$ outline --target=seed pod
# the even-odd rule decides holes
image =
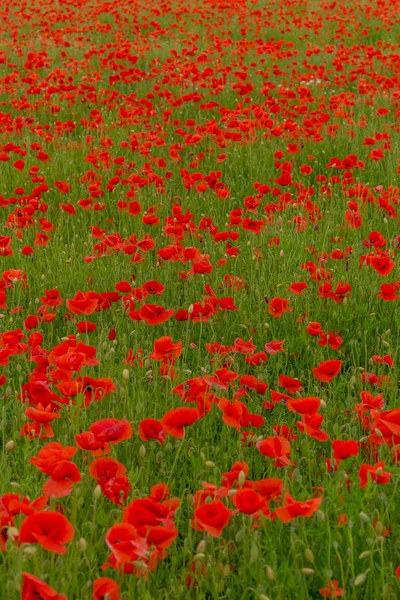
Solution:
[[[313,563],[314,561],[314,557],[313,553],[310,548],[306,548],[304,552],[305,559],[309,562]]]
[[[275,579],[275,573],[273,569],[268,565],[267,564],[266,570],[268,579],[272,581]]]
[[[85,552],[87,549],[87,543],[85,539],[81,537],[79,540],[79,549],[81,552]]]
[[[9,440],[5,445],[5,448],[7,452],[13,452],[14,448],[15,448],[15,444],[13,440]]]
[[[366,573],[361,573],[355,578],[354,582],[354,586],[356,586],[363,585],[365,582],[367,577]]]

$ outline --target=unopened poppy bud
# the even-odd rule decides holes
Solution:
[[[314,569],[310,568],[302,568],[301,571],[303,574],[308,575],[313,575],[315,573]]]
[[[379,430],[381,429],[375,428],[374,427],[374,431],[378,437],[383,438],[383,435],[381,431]]]
[[[240,487],[242,487],[244,484],[246,479],[246,475],[245,475],[244,471],[241,470],[239,473],[238,478],[238,482]]]
[[[284,252],[282,249],[280,252],[280,257],[283,258],[284,256]]]
[[[377,523],[375,525],[375,530],[377,534],[378,535],[382,534],[384,527],[382,523],[383,522],[377,521]],[[377,472],[379,470],[378,468]]]
[[[37,548],[31,545],[27,545],[22,548],[23,553],[29,558],[33,556],[36,552]]]
[[[152,364],[149,358],[147,357],[146,357],[143,363],[145,368],[148,369],[152,366]]]
[[[314,561],[314,556],[312,550],[308,548],[306,548],[304,552],[305,559],[309,562],[313,563]]]
[[[13,440],[10,440],[6,443],[5,447],[6,451],[10,452],[14,452],[13,451],[15,447],[15,444]]]
[[[15,481],[11,481],[10,484],[10,486],[16,489],[20,488],[20,484],[19,483]]]
[[[210,461],[206,461],[205,464],[207,467],[212,468],[216,468],[216,466],[214,462]]]
[[[383,344],[386,348],[390,348],[390,343],[385,340],[382,340],[382,346]]]
[[[123,380],[128,381],[130,376],[129,371],[128,369],[124,369],[122,372],[122,376]]]
[[[326,408],[326,403],[322,398],[320,401],[320,410],[325,410]]]
[[[228,496],[231,498],[235,496],[237,492],[237,490],[236,489],[232,489],[228,491]]]
[[[82,552],[86,552],[87,548],[87,543],[85,539],[81,537],[79,540],[79,550]]]
[[[363,585],[365,582],[367,577],[366,573],[361,573],[355,578],[354,582],[354,586],[356,586]]]
[[[159,453],[158,451],[155,457],[155,460],[157,464],[160,464],[163,459],[163,454],[160,450]]]
[[[258,558],[259,553],[258,550],[258,546],[253,542],[251,546],[250,555],[250,563],[256,562]]]
[[[139,449],[139,456],[142,458],[144,458],[146,454],[146,449],[144,445],[141,445]]]
[[[377,468],[376,473],[376,474],[379,478],[380,475],[382,475],[383,471],[382,467],[378,467],[380,468]]]
[[[260,594],[262,595],[259,595],[258,600],[270,600],[270,598],[264,594]]]
[[[391,329],[389,329],[385,332],[384,336],[389,336],[391,332]]]
[[[206,549],[207,543],[205,540],[201,540],[197,546],[196,551],[198,553],[204,553]]]
[[[200,561],[204,559],[205,558],[205,554],[203,553],[198,553],[194,556],[193,560],[196,561]]]
[[[18,536],[19,535],[19,531],[16,527],[12,526],[9,526],[7,530],[7,537],[10,539],[15,540]]]
[[[273,569],[269,565],[266,567],[266,571],[268,579],[272,581],[275,579],[275,573]]]
[[[192,303],[188,308],[188,313],[189,315],[193,313],[194,309],[194,305]]]
[[[147,570],[148,566],[147,565],[144,561],[140,560],[136,560],[135,562],[134,560],[132,564],[137,568],[143,570]]]
[[[369,557],[370,555],[370,550],[369,552],[368,550],[363,552],[359,555],[359,559],[362,560]]]
[[[365,523],[365,524],[370,522],[370,518],[369,517],[366,513],[362,512],[359,513],[359,518],[361,522],[361,523]]]
[[[205,460],[205,455],[202,450],[201,452],[200,450],[200,456],[203,461]]]
[[[325,519],[325,513],[323,511],[319,510],[317,510],[315,514],[316,514],[317,519],[320,521],[324,521]]]
[[[356,385],[357,379],[353,374],[350,378],[349,383],[350,387],[354,387],[355,383]]]
[[[244,540],[245,536],[245,531],[242,529],[238,531],[235,536],[235,541],[238,543],[242,542]]]
[[[102,490],[100,485],[98,485],[94,488],[93,495],[96,500],[100,498],[102,494]]]
[[[194,505],[194,497],[190,492],[186,497],[186,502],[188,506],[193,507]]]

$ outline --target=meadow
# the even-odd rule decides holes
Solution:
[[[343,597],[356,600],[397,600],[400,596],[400,423],[399,380],[400,218],[400,1],[238,0],[10,0],[0,4],[0,460],[0,599],[21,600],[294,600]]]

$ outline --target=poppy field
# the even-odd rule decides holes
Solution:
[[[400,402],[399,398],[400,204],[400,1],[229,0],[11,0],[0,5],[0,434],[0,598],[30,600],[218,600],[398,599],[400,595]]]

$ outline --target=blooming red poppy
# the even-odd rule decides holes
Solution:
[[[150,358],[154,360],[162,361],[167,362],[172,362],[181,355],[182,351],[182,342],[177,342],[173,343],[171,336],[165,336],[155,340],[154,345],[154,350],[152,354],[150,354]]]
[[[275,318],[280,318],[283,313],[292,311],[293,309],[289,304],[289,300],[287,299],[276,297],[271,300],[268,305],[268,310],[269,314]]]
[[[332,599],[346,595],[346,590],[339,587],[339,582],[336,580],[329,580],[326,584],[324,588],[319,589],[319,592],[322,597]]]
[[[309,517],[313,515],[319,508],[322,501],[322,497],[314,498],[310,500],[302,501],[296,501],[288,492],[284,497],[284,503],[282,507],[278,508],[274,511],[275,516],[282,522],[286,523],[300,516]]]
[[[45,582],[37,577],[29,573],[23,572],[22,575],[23,578],[21,596],[21,600],[34,600],[38,599],[45,600],[67,600],[67,596],[63,594],[58,593]]]
[[[104,600],[105,596],[110,600],[120,600],[121,597],[118,584],[113,580],[107,577],[102,577],[97,579],[93,583],[93,600]]]
[[[196,529],[201,531],[205,531],[213,537],[220,537],[224,528],[228,525],[230,518],[230,510],[219,500],[215,500],[210,503],[202,505],[197,507],[194,512],[194,518],[191,525]]]
[[[144,441],[148,441],[151,439],[156,439],[161,445],[165,442],[167,435],[166,431],[163,428],[161,421],[152,418],[148,418],[142,420],[139,424],[138,433],[139,437]]]
[[[287,439],[280,436],[273,436],[257,442],[256,446],[260,453],[271,458],[275,459],[275,463],[274,463],[276,467],[283,467],[288,466],[292,463],[289,458],[291,449],[289,441]]]
[[[163,323],[167,321],[171,318],[175,311],[174,309],[165,309],[162,305],[147,304],[143,304],[139,310],[138,313],[139,318],[144,321],[148,325],[157,325]]]
[[[342,367],[343,361],[333,359],[322,362],[318,367],[312,369],[312,372],[315,378],[322,382],[329,382],[340,373]]]
[[[68,309],[71,313],[79,315],[82,314],[89,315],[93,313],[96,309],[99,303],[98,298],[89,296],[88,293],[84,293],[80,291],[77,291],[74,297],[66,300],[66,305]]]
[[[38,544],[49,551],[60,554],[64,554],[68,551],[65,545],[73,539],[74,533],[74,528],[65,516],[57,512],[49,511],[43,511],[32,514],[26,517],[21,525],[19,535],[19,544],[25,543]]]
[[[179,439],[183,438],[185,433],[184,427],[191,425],[200,418],[198,409],[186,407],[181,407],[168,411],[161,420],[161,424],[164,431],[170,435]]]
[[[115,444],[131,438],[132,434],[132,427],[129,422],[125,419],[120,420],[115,418],[110,418],[108,419],[104,419],[97,421],[90,426],[90,432],[95,436],[96,440],[110,444]]]

